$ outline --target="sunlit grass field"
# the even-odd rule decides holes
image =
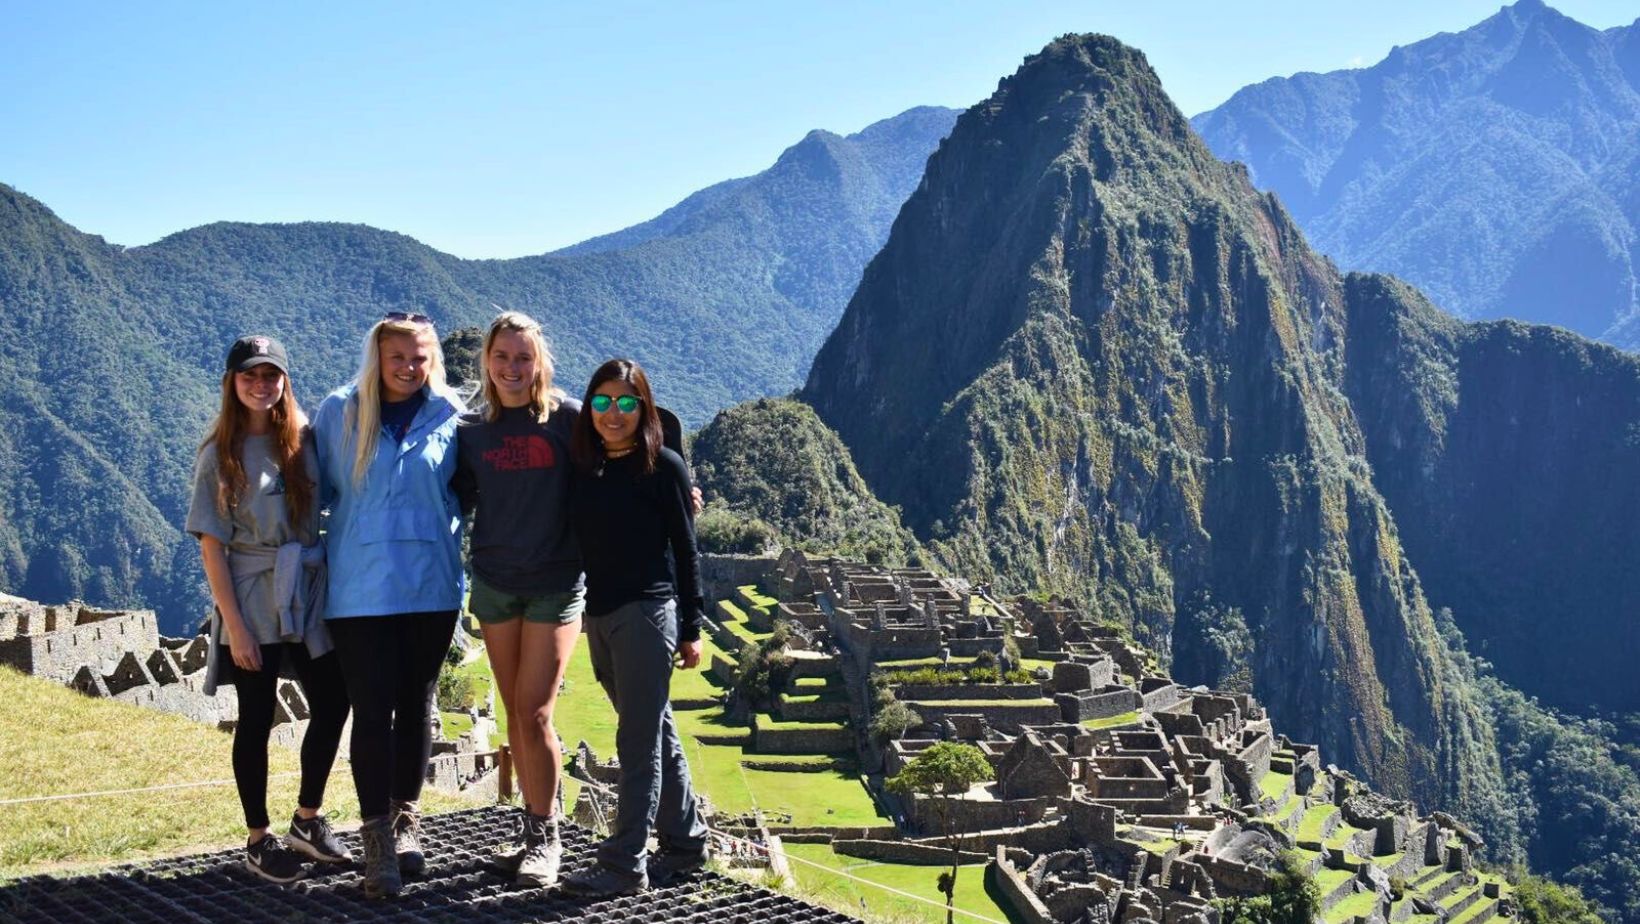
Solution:
[[[223,781],[223,785],[0,806],[0,880],[48,870],[110,863],[195,850],[217,850],[244,844],[244,819],[231,778],[231,735],[204,724],[134,705],[86,697],[66,687],[0,667],[0,768],[0,800],[130,789],[203,781]],[[340,760],[330,779],[326,811],[340,826],[357,822],[357,804],[347,766]],[[276,831],[282,833],[295,804],[298,780],[294,775],[269,780],[268,810]],[[472,807],[468,800],[429,789],[424,790],[424,810],[433,812]],[[270,747],[270,775],[293,774],[299,767],[295,749]]]

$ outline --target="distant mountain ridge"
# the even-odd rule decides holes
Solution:
[[[1193,118],[1192,124],[1219,157],[1246,163],[1257,186],[1277,192],[1313,246],[1346,268],[1392,273],[1418,285],[1438,306],[1466,319],[1513,318],[1562,326],[1631,350],[1640,348],[1640,23],[1601,31],[1582,25],[1536,0],[1520,0],[1472,28],[1397,47],[1371,68],[1275,78],[1241,89],[1227,103]]]
[[[769,176],[803,168],[803,163],[833,159],[840,174],[849,173],[857,190],[857,214],[886,230],[904,199],[920,180],[932,137],[944,138],[956,116],[956,110],[939,107],[916,107],[890,119],[882,120],[846,137],[818,129],[810,132],[799,144],[789,148],[769,170],[754,177],[730,179],[698,191],[651,220],[551,252],[553,256],[570,256],[624,249],[658,238],[693,234],[735,210],[747,210],[749,202],[768,209]]]
[[[659,398],[695,427],[722,406],[795,388],[918,176],[921,164],[948,130],[955,111],[921,107],[846,137],[816,131],[786,151],[771,169],[689,198],[623,242],[606,239],[579,252],[508,260],[461,260],[404,236],[359,225],[217,223],[173,234],[152,245],[127,249],[71,228],[33,198],[0,184],[0,589],[42,600],[88,599],[104,606],[155,606],[168,632],[180,632],[206,610],[197,550],[180,532],[194,451],[215,405],[223,351],[235,337],[253,331],[274,334],[290,347],[298,396],[308,408],[353,373],[362,332],[387,310],[409,309],[434,315],[442,332],[486,323],[499,306],[527,311],[543,320],[556,355],[561,385],[575,393],[598,362],[613,355],[635,356],[650,370]]]

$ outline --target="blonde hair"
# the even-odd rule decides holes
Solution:
[[[427,386],[433,393],[451,402],[459,412],[466,410],[460,397],[447,381],[441,344],[431,323],[389,318],[374,323],[364,338],[360,367],[354,381],[355,391],[345,410],[345,429],[353,433],[353,482],[356,487],[362,484],[376,453],[381,424],[380,412],[381,374],[379,347],[383,338],[394,335],[406,335],[425,340],[430,345]]]
[[[480,356],[480,372],[481,392],[485,405],[483,413],[485,421],[493,422],[499,418],[502,407],[498,393],[490,376],[488,357],[495,339],[501,332],[513,332],[523,337],[536,355],[535,375],[530,390],[528,409],[532,418],[538,422],[545,422],[552,411],[557,410],[566,395],[552,384],[555,368],[551,352],[538,322],[521,312],[504,311],[494,319],[484,339]]]

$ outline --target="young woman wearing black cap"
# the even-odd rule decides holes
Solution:
[[[263,335],[236,340],[229,352],[221,385],[220,411],[198,453],[186,529],[200,540],[204,568],[214,604],[205,691],[213,694],[218,683],[234,685],[240,710],[233,741],[233,770],[248,829],[246,866],[253,874],[275,882],[290,882],[304,875],[304,857],[337,864],[351,859],[319,812],[349,706],[341,671],[322,618],[326,581],[323,550],[318,544],[317,467],[306,418],[291,392],[286,351],[278,341]],[[283,842],[270,832],[266,804],[269,735],[276,710],[276,687],[281,673],[298,677],[311,715],[301,748],[301,779],[297,810]]]

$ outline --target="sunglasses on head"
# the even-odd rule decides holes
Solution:
[[[417,313],[411,313],[396,311],[387,313],[383,320],[392,321],[407,322],[415,324],[421,324],[432,325],[432,320],[429,316]]]
[[[599,394],[593,396],[590,401],[590,405],[593,411],[600,413],[608,412],[612,406],[622,414],[635,412],[641,402],[640,398],[630,395],[623,395],[617,398],[612,398],[607,395]]]

